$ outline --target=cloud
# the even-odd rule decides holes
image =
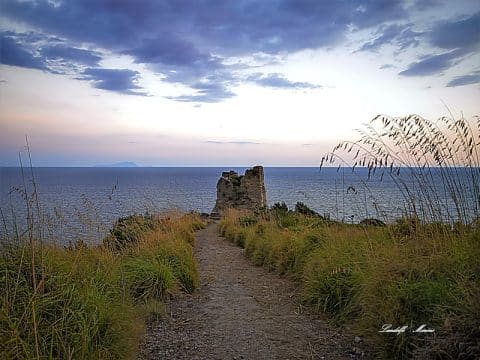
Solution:
[[[406,70],[400,72],[399,75],[404,76],[421,76],[434,75],[442,72],[448,69],[460,61],[465,54],[465,52],[461,50],[454,50],[449,52],[425,57],[419,61],[411,63]]]
[[[402,25],[396,24],[392,24],[387,26],[382,26],[374,33],[377,37],[370,41],[363,44],[357,51],[365,51],[376,52],[381,49],[385,45],[396,45],[399,50],[403,50],[410,46],[416,46],[420,43],[418,39],[423,33],[411,30],[412,24]]]
[[[479,71],[475,71],[469,74],[461,76],[455,77],[455,78],[448,82],[447,87],[454,87],[467,85],[480,83],[480,69]]]
[[[386,44],[392,43],[400,50],[426,42],[449,55],[420,59],[399,74],[409,76],[432,74],[435,68],[442,70],[453,64],[478,45],[479,12],[467,18],[439,22],[422,32],[417,32],[412,24],[406,23],[412,12],[436,6],[434,0],[409,2],[399,0],[359,0],[337,1],[282,0],[215,2],[211,0],[169,0],[113,1],[109,0],[85,1],[74,0],[61,2],[48,0],[26,1],[2,0],[2,16],[13,22],[37,31],[29,34],[31,40],[10,41],[5,61],[19,66],[43,69],[48,68],[51,72],[80,74],[87,68],[99,68],[101,53],[129,55],[134,63],[142,64],[162,77],[162,81],[181,84],[191,88],[192,94],[168,97],[173,100],[199,102],[218,102],[235,96],[234,87],[243,81],[248,81],[272,88],[309,89],[319,87],[310,83],[292,82],[275,73],[250,80],[236,76],[239,69],[232,65],[232,59],[245,59],[254,56],[274,59],[302,50],[334,47],[342,43],[354,31],[367,30],[374,34],[372,40],[364,42],[359,51],[378,51]],[[103,79],[110,69],[106,69],[101,81],[91,74],[93,84],[114,91],[139,93],[139,88],[129,75],[123,73],[119,86],[110,79]],[[46,44],[42,38],[56,39],[56,44]],[[246,68],[255,66],[253,62],[244,64]],[[453,54],[459,54],[457,59],[447,58]]]
[[[55,61],[71,62],[80,64],[92,67],[97,66],[99,62],[102,58],[98,52],[72,47],[67,46],[62,44],[57,44],[55,45],[47,46],[40,48],[40,53],[46,60]]]
[[[42,58],[38,56],[35,56],[29,51],[23,47],[12,38],[11,37],[2,35],[0,39],[0,60],[1,64],[20,67],[44,70],[47,70]]]
[[[445,21],[439,22],[433,27],[428,36],[430,44],[436,47],[444,49],[457,49],[459,48],[472,51],[476,48],[480,47],[480,12],[478,12],[469,17],[460,19],[456,21]]]
[[[436,74],[446,70],[454,66],[463,60],[467,55],[476,52],[480,46],[480,12],[469,17],[465,17],[455,20],[437,22],[429,31],[425,32],[425,37],[430,45],[437,48],[450,51],[435,55],[428,56],[410,64],[407,69],[399,73],[399,75],[406,76],[423,76]]]
[[[97,1],[71,1],[53,2],[48,0],[28,1],[3,0],[2,5],[2,15],[8,19],[35,29],[44,36],[53,35],[67,44],[44,49],[41,54],[51,62],[64,60],[73,72],[78,71],[77,66],[98,67],[99,55],[83,48],[100,49],[116,54],[128,54],[135,63],[141,63],[162,75],[163,81],[181,83],[192,88],[195,94],[170,98],[180,101],[200,101],[215,102],[234,96],[231,87],[238,83],[229,80],[234,69],[224,65],[229,58],[251,56],[255,54],[273,56],[309,49],[333,46],[342,42],[351,30],[369,28],[381,23],[401,19],[407,15],[403,2],[399,0],[352,0],[347,2],[292,0],[267,0],[255,3],[248,0],[231,1],[219,3],[208,0],[168,0],[164,1],[144,0],[138,2],[101,0]],[[258,80],[267,86],[279,88],[311,88],[307,83],[290,83],[286,79],[266,78]],[[216,89],[196,89],[194,85],[204,80],[213,72],[219,85]],[[32,61],[23,65],[38,68],[42,65]],[[97,86],[104,86],[104,82],[100,81]]]
[[[156,38],[143,40],[140,46],[127,50],[124,53],[131,55],[135,58],[135,62],[142,63],[160,63],[167,65],[190,66],[200,62],[206,62],[213,61],[212,57],[209,53],[204,53],[197,49],[193,43],[182,38],[175,34],[169,33],[158,34]]]
[[[380,66],[379,69],[382,70],[391,68],[395,68],[395,65],[391,64],[384,64]]]
[[[102,59],[101,54],[98,52],[70,46],[66,44],[64,40],[51,36],[47,36],[39,33],[33,32],[16,33],[11,31],[7,31],[2,33],[2,49],[1,53],[2,57],[2,64],[17,66],[34,69],[38,69],[55,74],[72,74],[77,75],[86,67],[97,67]]]
[[[182,102],[190,102],[201,103],[199,102],[208,103],[216,103],[236,96],[236,94],[227,88],[221,85],[217,85],[210,87],[212,88],[207,87],[203,89],[199,89],[193,94],[183,95],[172,97],[174,96],[166,97],[169,99]]]
[[[139,72],[126,69],[115,69],[93,68],[88,68],[82,72],[82,74],[78,79],[90,81],[95,88],[112,91],[123,94],[134,95],[147,95],[143,92],[139,91],[140,87],[136,83],[140,74]]]
[[[278,89],[294,89],[298,90],[303,89],[318,89],[323,87],[306,82],[293,82],[284,77],[282,74],[277,73],[263,74],[259,73],[255,73],[247,77],[247,81],[249,81],[261,86],[273,88]]]
[[[424,11],[437,6],[441,5],[443,2],[444,1],[434,0],[415,0],[412,6],[415,10],[417,10]]]

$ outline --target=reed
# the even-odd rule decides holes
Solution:
[[[322,157],[321,167],[329,165],[351,166],[352,171],[365,166],[368,170],[367,180],[375,175],[381,181],[387,176],[393,180],[403,197],[404,216],[417,218],[425,222],[443,222],[468,224],[480,218],[480,158],[479,154],[480,136],[480,119],[477,115],[471,119],[448,117],[442,117],[435,122],[416,115],[411,115],[404,117],[391,117],[384,115],[379,115],[357,132],[361,135],[357,140],[340,142],[331,152]]]

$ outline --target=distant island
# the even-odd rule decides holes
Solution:
[[[129,161],[123,161],[125,162],[120,162],[112,164],[102,165],[97,165],[94,167],[138,167],[139,165],[133,162]]]

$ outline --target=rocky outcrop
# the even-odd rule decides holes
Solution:
[[[266,194],[264,182],[264,172],[262,166],[256,166],[245,171],[245,175],[238,175],[235,171],[223,172],[221,177],[218,181],[217,186],[217,197],[215,206],[212,212],[213,217],[221,215],[224,210],[228,208],[233,208],[251,210],[259,210],[266,207]]]

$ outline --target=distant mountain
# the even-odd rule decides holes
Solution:
[[[104,165],[97,165],[97,167],[138,167],[138,165],[136,163],[128,161],[123,161],[125,162],[120,162],[112,164]]]

